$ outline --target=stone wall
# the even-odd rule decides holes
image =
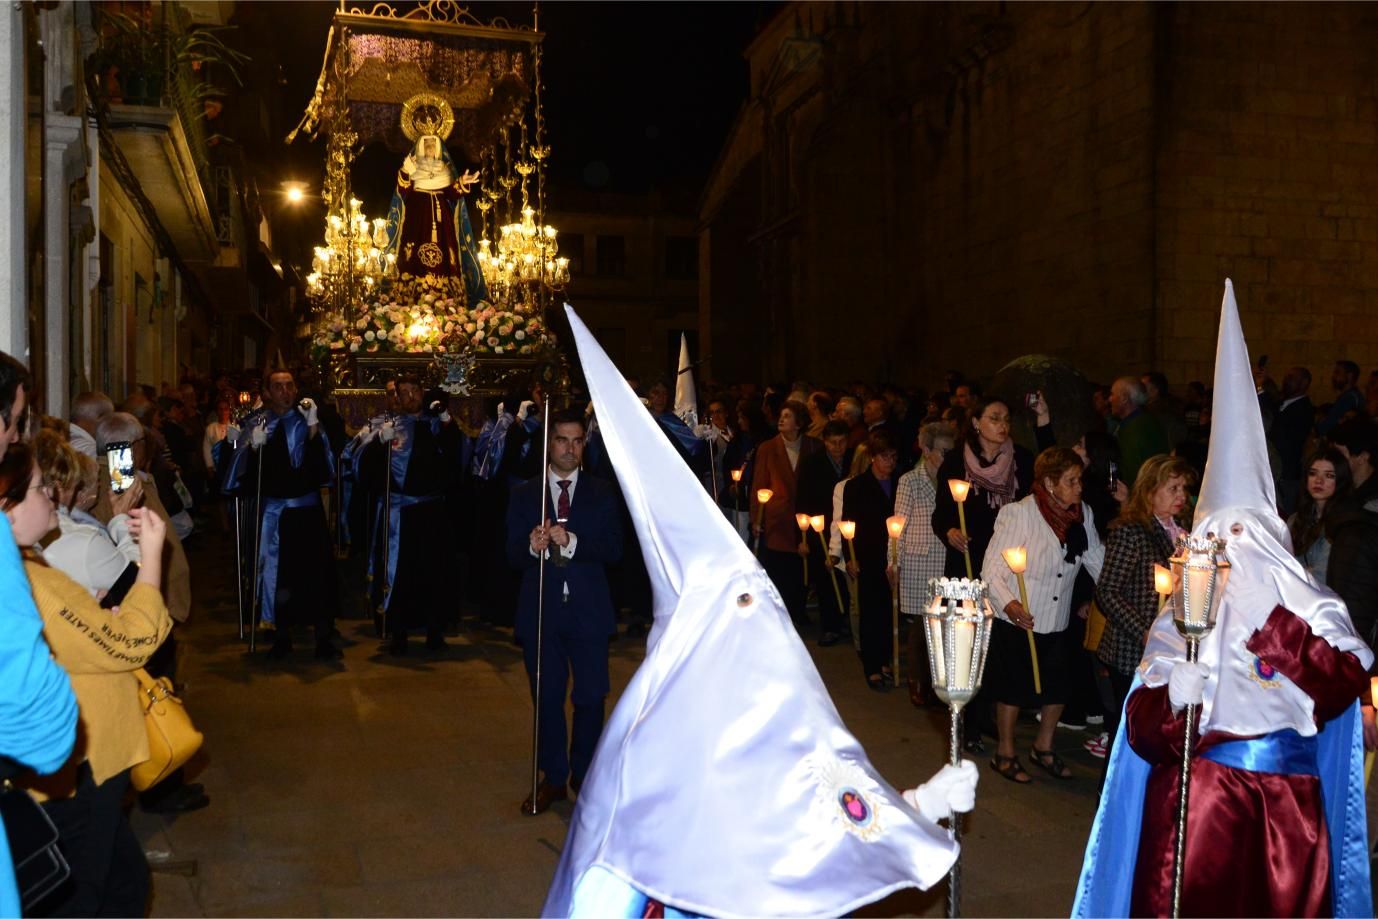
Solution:
[[[1160,362],[1174,383],[1210,379],[1222,278],[1232,276],[1253,358],[1268,354],[1275,378],[1293,363],[1310,367],[1314,378],[1313,401],[1328,399],[1330,370],[1336,358],[1349,357],[1367,370],[1378,364],[1378,73],[1378,12],[1363,4],[1172,4],[1163,38],[1171,64],[1163,83],[1156,219]]]
[[[727,149],[758,149],[759,166],[709,180],[713,205],[702,213],[715,278],[700,303],[724,377],[882,379],[934,386],[949,366],[986,379],[1020,354],[1043,353],[1069,360],[1094,381],[1159,367],[1175,385],[1210,379],[1218,307],[1225,277],[1233,277],[1253,354],[1269,354],[1276,377],[1292,362],[1310,366],[1324,400],[1330,365],[1338,356],[1378,365],[1378,168],[1378,14],[1360,4],[1128,3],[811,4],[787,7],[749,49],[756,145],[734,136]],[[733,259],[753,264],[759,278],[760,324],[732,332],[719,281]],[[730,193],[763,202],[759,213],[721,206]]]

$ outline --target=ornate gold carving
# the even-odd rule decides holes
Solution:
[[[442,141],[447,139],[453,127],[455,118],[452,108],[446,100],[435,93],[425,92],[413,96],[404,103],[400,120],[403,133],[409,141],[415,142],[419,136],[435,135],[440,137]]]

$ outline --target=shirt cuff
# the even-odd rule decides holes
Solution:
[[[568,559],[574,557],[577,547],[577,535],[568,531],[568,540],[567,545],[560,547],[560,553],[562,557]]]

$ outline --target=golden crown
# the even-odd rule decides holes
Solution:
[[[401,126],[404,134],[409,141],[416,141],[420,136],[433,135],[440,137],[442,141],[448,137],[453,127],[454,117],[453,109],[445,99],[437,94],[428,92],[415,95],[404,103],[401,118]]]

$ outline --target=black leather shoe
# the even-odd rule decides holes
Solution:
[[[534,797],[528,796],[522,804],[522,813],[529,816],[539,814],[547,810],[555,801],[564,801],[568,799],[568,792],[565,784],[558,785],[542,782],[538,787]]]

